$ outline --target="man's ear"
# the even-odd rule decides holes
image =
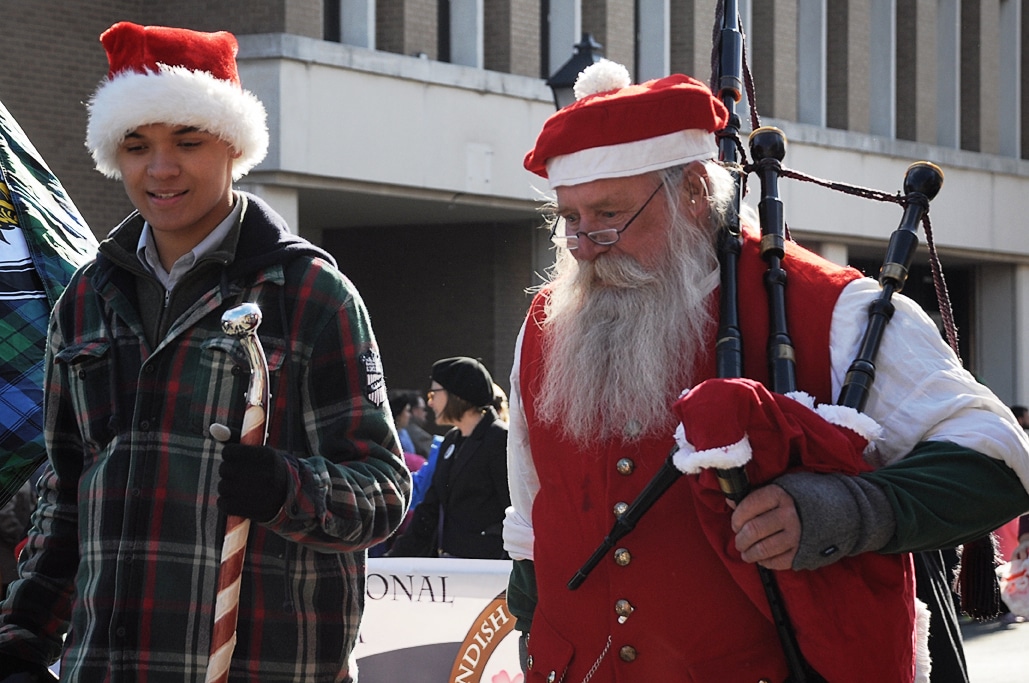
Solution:
[[[700,217],[709,215],[709,184],[705,165],[699,161],[693,161],[686,165],[683,174],[683,188],[684,196],[683,209],[694,221]]]

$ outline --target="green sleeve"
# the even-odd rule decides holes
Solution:
[[[1029,509],[1029,494],[1013,470],[1001,461],[949,442],[922,442],[904,459],[860,476],[878,486],[887,496],[896,516],[896,531],[893,537],[880,551],[886,553],[911,552],[951,547],[986,535]]]
[[[509,610],[516,619],[515,629],[526,634],[530,629],[536,604],[538,599],[534,563],[530,560],[517,560],[512,563],[512,569],[506,596]]]

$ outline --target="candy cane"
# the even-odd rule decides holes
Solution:
[[[228,515],[221,559],[210,655],[205,683],[224,683],[228,677],[228,671],[235,645],[242,568],[250,525],[250,519],[233,515]],[[240,442],[246,445],[264,445],[267,437],[266,411],[269,399],[269,380],[266,356],[256,332],[262,318],[260,309],[254,303],[245,303],[224,313],[222,317],[222,327],[225,334],[239,340],[249,360],[251,372]],[[210,426],[212,435],[219,440],[227,440],[228,428],[218,424]]]

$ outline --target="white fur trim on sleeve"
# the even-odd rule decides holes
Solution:
[[[882,427],[871,417],[850,407],[830,404],[821,404],[814,409],[823,419],[832,424],[851,430],[864,438],[872,444],[882,437]]]
[[[735,443],[725,446],[697,451],[692,444],[679,436],[683,434],[681,424],[676,432],[676,439],[679,444],[679,449],[672,455],[672,461],[675,467],[685,474],[699,474],[702,470],[710,468],[724,469],[743,466],[752,459],[753,451],[747,436]]]
[[[791,391],[783,395],[813,410],[815,409],[815,400],[813,396],[803,391]]]

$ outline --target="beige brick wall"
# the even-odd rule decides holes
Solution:
[[[896,136],[902,139],[934,144],[936,140],[936,100],[937,80],[936,33],[937,11],[936,0],[915,0],[897,3],[897,82],[896,93],[897,103]]]
[[[980,78],[982,53],[980,49],[981,24],[980,0],[965,0],[961,5],[961,23],[963,28],[961,38],[960,96],[961,100],[960,143],[961,148],[976,151],[982,151],[981,122],[982,114],[981,85]]]
[[[2,12],[4,25],[21,29],[5,31],[3,55],[0,59],[0,98],[64,186],[96,235],[105,235],[131,208],[119,183],[104,178],[93,169],[93,162],[84,145],[86,122],[86,103],[107,69],[106,56],[98,40],[100,33],[118,20],[143,21],[137,2],[114,0],[68,3],[46,0],[34,2],[5,2]],[[40,42],[39,35],[46,35],[48,40]]]
[[[513,47],[511,31],[512,23],[512,9],[510,0],[484,0],[484,34],[483,38],[484,58],[484,66],[488,70],[511,73]]]
[[[385,51],[408,55],[423,53],[430,59],[437,59],[439,54],[438,45],[438,6],[436,0],[378,0],[376,4],[376,44],[378,49]]]
[[[404,18],[405,0],[378,0],[376,4],[376,48],[383,51],[402,54],[404,50],[403,35],[402,31]]]
[[[407,7],[405,13],[404,37],[405,47],[404,54],[411,55],[424,52],[431,59],[437,58],[439,53],[438,42],[438,3],[434,0],[407,0]]]
[[[541,35],[539,3],[531,0],[484,0],[484,59],[485,69],[533,77],[541,77]]]
[[[635,24],[634,3],[630,0],[597,0],[593,2],[584,2],[582,8],[582,30],[593,34],[594,38],[603,46],[603,56],[626,66],[631,74],[635,74]]]
[[[1009,50],[1010,46],[1001,45],[999,30],[1000,17],[998,0],[964,0],[961,4],[961,118],[960,130],[961,148],[973,151],[993,154],[998,152],[1000,130],[999,109],[996,105],[1002,85],[999,81],[1000,50]],[[1006,121],[1004,125],[1017,125]]]
[[[751,28],[748,33],[750,44],[748,57],[755,84],[758,111],[761,115],[794,120],[797,115],[797,0],[763,0],[752,4]]]
[[[683,73],[696,76],[696,61],[694,51],[694,46],[697,41],[694,18],[696,14],[695,0],[670,0],[670,24],[677,29],[670,32],[669,60],[671,73]]]
[[[979,124],[980,146],[976,151],[992,154],[1000,153],[1000,122],[998,105],[1001,85],[999,80],[1000,66],[1000,52],[1011,47],[1001,46],[999,0],[979,0],[978,2],[980,14],[979,27],[979,70],[978,77],[980,81],[979,104]]]
[[[143,6],[144,23],[187,27],[203,31],[230,30],[238,34],[281,32],[286,28],[285,17],[287,0],[220,0],[216,2],[201,0],[180,0],[176,2],[163,2],[156,0],[145,0],[139,4]],[[316,36],[321,37],[321,27]]]
[[[511,27],[510,31],[512,44],[510,73],[532,77],[544,77],[542,61],[542,33],[540,3],[535,0],[509,0],[511,7]]]
[[[868,133],[870,126],[870,115],[868,103],[869,89],[870,12],[865,0],[827,0],[827,91],[826,115],[828,127]]]
[[[323,12],[325,0],[282,0],[285,4],[285,32],[292,34],[318,39],[322,39],[324,34],[324,19]],[[256,2],[250,2],[249,6],[261,4]]]

